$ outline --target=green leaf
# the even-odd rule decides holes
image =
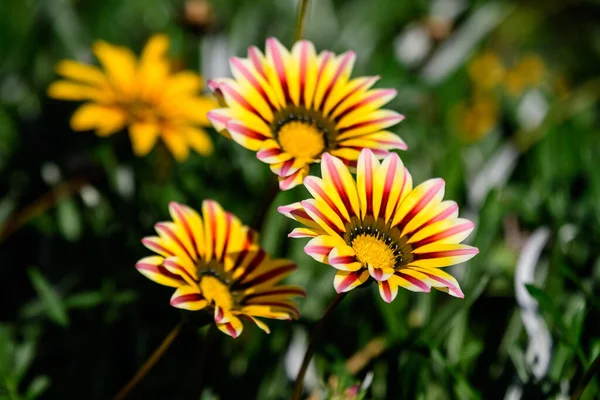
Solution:
[[[27,389],[25,396],[26,400],[33,400],[38,398],[47,390],[50,385],[50,378],[44,375],[42,376],[38,376],[33,379]]]
[[[81,221],[81,216],[77,207],[73,199],[71,198],[60,200],[57,206],[57,221],[59,230],[66,239],[73,242],[78,240],[81,235],[82,228]]]
[[[54,289],[53,287],[39,271],[36,267],[30,267],[28,270],[29,277],[37,293],[45,307],[48,316],[51,320],[59,325],[64,327],[68,326],[69,321],[65,306],[60,297]]]

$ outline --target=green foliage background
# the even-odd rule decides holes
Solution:
[[[359,54],[354,75],[382,75],[377,87],[394,87],[399,93],[388,107],[404,113],[407,120],[393,128],[410,146],[401,156],[417,183],[438,175],[447,181],[446,197],[458,201],[463,215],[476,221],[477,228],[470,240],[481,252],[470,262],[452,269],[464,289],[464,301],[435,292],[430,295],[401,291],[392,305],[382,302],[373,286],[353,292],[340,306],[317,349],[317,371],[325,389],[330,375],[340,376],[341,388],[361,381],[370,370],[374,378],[365,398],[472,399],[502,399],[509,386],[522,384],[524,399],[560,398],[571,393],[587,367],[600,352],[600,255],[600,139],[598,110],[600,53],[599,6],[595,1],[465,2],[447,34],[432,41],[432,50],[421,64],[408,68],[395,57],[398,35],[413,23],[433,30],[432,6],[428,1],[360,0],[314,0],[309,13],[305,37],[315,42],[317,49],[354,50]],[[199,209],[202,199],[213,198],[250,225],[260,218],[262,243],[272,254],[294,259],[300,267],[289,281],[306,286],[309,296],[301,302],[302,319],[294,322],[270,322],[271,336],[249,326],[237,341],[220,334],[207,356],[203,398],[289,399],[292,383],[285,374],[284,357],[295,329],[310,329],[335,294],[331,284],[334,270],[311,260],[303,251],[304,241],[286,239],[294,224],[275,212],[276,206],[307,197],[303,187],[279,194],[261,219],[260,213],[275,176],[251,153],[211,131],[217,149],[208,159],[196,155],[178,165],[160,147],[145,158],[135,158],[125,133],[104,139],[89,133],[73,133],[67,124],[76,104],[49,100],[44,91],[56,77],[52,66],[63,57],[92,61],[89,46],[98,38],[139,51],[151,33],[166,32],[172,39],[171,54],[188,69],[211,63],[202,45],[226,37],[232,53],[243,56],[248,45],[263,47],[266,37],[275,36],[288,45],[292,43],[297,3],[290,0],[215,0],[215,21],[208,29],[192,30],[183,23],[183,3],[175,0],[5,0],[0,3],[0,232],[50,190],[68,182],[88,182],[83,191],[58,199],[0,242],[0,399],[71,398],[108,399],[122,387],[181,317],[168,303],[171,290],[148,281],[133,268],[138,259],[148,254],[139,239],[153,233],[153,223],[168,219],[167,202],[177,200]],[[499,122],[491,133],[475,143],[464,140],[453,122],[452,109],[474,92],[466,70],[469,60],[484,49],[492,49],[509,62],[528,52],[543,58],[548,74],[565,76],[569,91],[560,97],[548,82],[538,88],[550,107],[539,127],[527,130],[518,123],[519,98],[498,94]],[[549,239],[538,262],[536,281],[530,292],[536,299],[553,339],[551,366],[542,381],[535,380],[524,358],[528,341],[515,297],[514,278],[516,265],[525,237],[540,226],[549,229]],[[134,392],[132,398],[199,398],[199,380],[206,332],[187,326],[169,351]],[[474,178],[498,150],[508,144],[518,150],[514,169],[478,203],[468,195]],[[344,361],[379,336],[387,348],[352,377],[344,369]],[[460,58],[455,68],[434,83],[427,79],[426,68],[445,47]],[[599,396],[598,382],[593,380],[582,398]]]

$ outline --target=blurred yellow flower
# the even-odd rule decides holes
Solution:
[[[99,136],[108,136],[128,126],[134,153],[139,156],[148,155],[160,136],[177,161],[184,161],[188,156],[190,147],[202,155],[209,155],[214,148],[208,135],[200,126],[210,126],[206,113],[218,105],[215,99],[197,95],[202,86],[202,78],[193,71],[173,72],[167,55],[169,40],[167,36],[160,34],[152,37],[146,45],[139,60],[130,49],[100,41],[93,44],[93,50],[103,69],[71,60],[60,61],[56,67],[57,73],[66,79],[53,82],[47,92],[52,98],[87,102],[76,110],[71,119],[71,128],[76,131],[95,130]]]
[[[489,96],[476,95],[470,104],[460,103],[455,110],[455,116],[460,134],[468,141],[475,141],[480,139],[490,132],[496,126],[498,119],[498,106],[496,100]]]
[[[492,89],[502,82],[505,74],[505,69],[499,57],[493,51],[487,51],[475,57],[468,66],[468,72],[471,79],[477,87],[487,90],[491,90]]]
[[[504,81],[505,90],[510,94],[516,96],[521,95],[526,88],[539,85],[543,80],[546,69],[543,61],[538,55],[527,55],[522,58],[515,67],[507,72]]]

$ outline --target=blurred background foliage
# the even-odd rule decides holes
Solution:
[[[600,4],[591,0],[550,1],[388,0],[314,0],[309,10],[305,34],[319,49],[354,50],[358,55],[354,75],[381,75],[378,87],[395,87],[399,93],[389,106],[408,117],[394,129],[407,143],[410,151],[400,154],[417,182],[437,175],[447,180],[446,197],[457,200],[465,217],[473,219],[478,227],[470,240],[481,252],[469,264],[452,267],[466,294],[463,301],[436,292],[429,295],[401,291],[393,304],[382,303],[373,287],[355,291],[339,306],[317,350],[315,367],[307,385],[314,397],[393,399],[568,399],[600,350],[600,153],[598,99],[600,92]],[[307,287],[308,297],[301,302],[302,319],[293,323],[271,322],[271,336],[249,327],[237,341],[220,334],[206,358],[203,399],[287,399],[303,339],[333,296],[332,269],[311,260],[303,251],[304,242],[285,238],[294,224],[276,212],[276,206],[305,198],[305,188],[278,194],[273,205],[264,204],[276,177],[250,152],[210,131],[217,147],[208,159],[196,155],[179,165],[160,147],[145,158],[134,158],[127,134],[105,138],[70,131],[68,122],[75,104],[47,99],[46,88],[56,77],[52,66],[63,57],[94,63],[89,46],[98,38],[139,51],[151,34],[165,31],[172,39],[171,52],[177,67],[198,70],[207,78],[228,75],[227,56],[244,55],[247,47],[274,36],[291,45],[298,3],[291,0],[101,0],[2,0],[0,12],[0,399],[108,399],[122,387],[181,317],[168,303],[171,291],[146,280],[132,267],[146,252],[139,239],[152,233],[154,222],[168,219],[167,203],[174,199],[198,208],[203,198],[213,198],[261,231],[262,244],[273,254],[294,259],[300,268],[289,280]],[[187,325],[170,350],[134,392],[132,398],[199,398],[205,332]],[[599,381],[594,378],[581,398],[599,398]]]

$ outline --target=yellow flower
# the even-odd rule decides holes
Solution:
[[[199,96],[198,92],[202,87],[202,78],[192,71],[172,72],[167,54],[170,40],[164,35],[155,35],[146,44],[139,61],[131,50],[101,41],[94,43],[93,50],[103,69],[71,60],[60,61],[56,67],[57,73],[65,78],[51,84],[47,93],[52,98],[87,102],[76,110],[71,120],[71,128],[76,131],[95,130],[99,136],[108,136],[128,126],[134,153],[139,156],[148,155],[160,136],[177,160],[182,161],[187,158],[190,147],[202,155],[211,154],[213,146],[208,134],[198,126],[210,126],[206,113],[218,105],[213,98]]]
[[[460,244],[474,229],[474,224],[469,220],[458,218],[458,205],[452,201],[443,201],[445,182],[441,179],[431,179],[414,188],[412,178],[397,154],[391,153],[380,163],[370,149],[364,149],[359,155],[356,181],[341,160],[325,152],[321,164],[322,178],[310,176],[303,181],[313,198],[278,208],[278,212],[305,225],[295,229],[288,235],[295,238],[304,237],[312,238],[304,248],[305,252],[318,261],[338,269],[333,282],[337,292],[346,292],[364,283],[371,278],[378,284],[380,295],[388,304],[396,297],[399,287],[418,292],[429,292],[432,287],[462,298],[463,294],[457,280],[440,268],[467,261],[479,252],[477,248]]]
[[[486,90],[490,90],[496,87],[503,80],[505,73],[505,69],[499,57],[493,51],[486,51],[473,59],[468,67],[468,72],[471,79],[477,87]]]
[[[320,162],[322,154],[329,152],[343,160],[348,166],[355,167],[361,148],[371,148],[378,157],[383,157],[393,149],[406,149],[406,145],[397,135],[385,129],[403,120],[403,116],[393,111],[379,109],[397,95],[394,89],[370,89],[378,77],[363,77],[350,79],[355,57],[352,51],[339,56],[327,51],[317,54],[312,43],[304,40],[296,43],[289,52],[276,38],[269,38],[266,44],[266,57],[255,46],[248,49],[248,59],[232,58],[230,62],[234,79],[221,79],[209,82],[209,86],[224,98],[227,107],[209,112],[208,116],[216,129],[249,150],[256,151],[258,159],[270,165],[271,170],[278,176],[280,188],[286,190],[300,184],[309,171],[309,164]]]
[[[470,105],[462,104],[458,105],[454,112],[454,118],[456,118],[458,126],[458,130],[463,137],[470,141],[475,141],[480,139],[486,135],[496,126],[498,119],[498,106],[495,99],[488,96],[476,95]]]
[[[508,93],[514,96],[518,96],[522,94],[524,90],[528,87],[539,85],[543,80],[546,70],[543,60],[538,55],[528,55],[523,57],[515,67],[507,72],[505,76],[504,83],[505,88]]]
[[[168,206],[173,222],[163,222],[155,225],[158,236],[144,238],[141,243],[159,255],[142,258],[136,265],[136,269],[148,278],[160,284],[177,288],[171,299],[171,306],[187,310],[205,310],[214,314],[214,322],[221,331],[235,339],[243,330],[242,319],[251,321],[268,334],[270,329],[259,318],[281,319],[286,320],[298,317],[299,313],[291,298],[305,295],[304,290],[296,286],[278,285],[281,280],[296,269],[296,265],[288,260],[271,258],[256,242],[256,234],[232,214],[224,211],[218,203],[208,200],[202,204],[202,216],[187,206],[173,202]]]

